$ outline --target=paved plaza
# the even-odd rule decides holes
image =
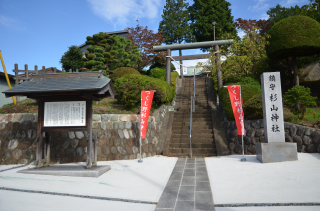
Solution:
[[[241,156],[236,155],[190,159],[160,156],[151,157],[143,159],[143,163],[139,163],[135,160],[107,161],[98,162],[98,165],[110,165],[111,169],[97,178],[91,177],[79,177],[26,174],[18,173],[18,171],[29,168],[34,168],[34,166],[12,165],[0,166],[0,211],[31,210],[72,210],[85,211],[91,209],[100,210],[105,209],[115,211],[129,210],[138,211],[208,210],[225,211],[288,211],[320,211],[320,153],[298,153],[298,161],[293,161],[277,163],[267,163],[263,164],[256,160],[256,155],[245,156],[248,162],[240,162]],[[63,164],[72,166],[77,165],[85,166],[85,163],[74,163],[70,164]]]

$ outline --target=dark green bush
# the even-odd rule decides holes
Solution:
[[[157,78],[162,80],[166,80],[166,69],[164,68],[157,67],[150,70],[150,76],[154,78]]]
[[[180,76],[179,75],[178,72],[174,71],[172,72],[171,73],[171,86],[175,91],[176,83],[176,78]]]
[[[140,73],[136,70],[132,68],[128,67],[122,67],[115,69],[111,75],[109,76],[113,83],[117,80],[116,79],[120,78],[126,75],[132,74],[136,74],[140,75]]]
[[[223,104],[223,108],[225,112],[226,116],[229,121],[234,121],[234,116],[230,99],[228,91],[228,89],[224,87],[222,87],[219,92],[219,99]],[[262,92],[258,90],[251,87],[242,85],[241,88],[241,94],[243,99],[243,103],[244,105],[254,96],[261,93]],[[244,111],[244,117],[246,117],[246,113]],[[235,84],[238,85],[240,84]]]
[[[172,101],[175,95],[175,90],[170,87],[165,81],[144,75],[130,74],[116,80],[114,85],[117,96],[118,101],[124,106],[128,108],[129,107],[134,107],[140,105],[141,99],[141,91],[146,90],[156,90],[153,100],[153,106],[163,104],[167,104]]]
[[[250,99],[243,105],[244,119],[246,120],[263,119],[263,106],[262,97],[262,93],[256,95]]]
[[[320,51],[320,24],[315,19],[305,16],[298,15],[285,18],[275,24],[267,33],[271,36],[266,40],[270,43],[266,47],[266,51],[269,58],[279,59],[294,55],[297,56],[305,56],[312,55]]]

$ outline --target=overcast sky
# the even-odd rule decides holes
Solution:
[[[135,27],[138,19],[140,25],[157,32],[159,24],[162,19],[161,15],[165,4],[165,0],[56,0],[52,1],[46,0],[0,0],[0,49],[2,53],[8,74],[13,74],[12,70],[16,62],[20,69],[24,69],[24,65],[27,64],[30,70],[34,70],[34,65],[38,65],[39,70],[42,66],[49,67],[56,67],[61,70],[62,68],[59,62],[63,54],[67,51],[69,46],[74,45],[80,45],[86,42],[86,36],[91,36],[96,33],[101,32],[107,32],[123,30],[128,27]],[[301,6],[310,2],[306,0],[230,0],[233,18],[254,19],[268,19],[266,12],[270,7],[275,7],[278,3],[282,6],[288,7],[297,5]],[[182,55],[202,54],[200,50],[195,49],[193,50],[183,50]],[[194,66],[197,62],[205,60],[186,60],[183,65],[190,66]],[[172,56],[178,56],[178,51],[173,51]],[[187,0],[191,6],[194,0]],[[2,65],[0,71],[3,72]]]

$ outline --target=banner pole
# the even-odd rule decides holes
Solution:
[[[142,106],[142,92],[141,95],[141,100],[140,115],[140,129],[139,127],[140,133],[139,143],[140,147],[140,157],[138,161],[140,163],[142,163],[143,162],[141,154],[141,120],[142,116],[141,118]]]
[[[243,102],[241,94],[241,84],[240,87],[240,92],[241,106],[242,118],[241,123],[242,121],[241,127],[241,131],[242,135],[241,133],[242,139],[242,157],[241,162],[245,162],[246,160],[246,158],[244,158],[244,146],[243,142],[244,126],[244,117],[242,103]]]

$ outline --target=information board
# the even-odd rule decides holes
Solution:
[[[64,127],[71,126],[86,126],[86,101],[66,101],[62,102],[45,102],[44,105],[44,127],[60,127],[66,126]]]

